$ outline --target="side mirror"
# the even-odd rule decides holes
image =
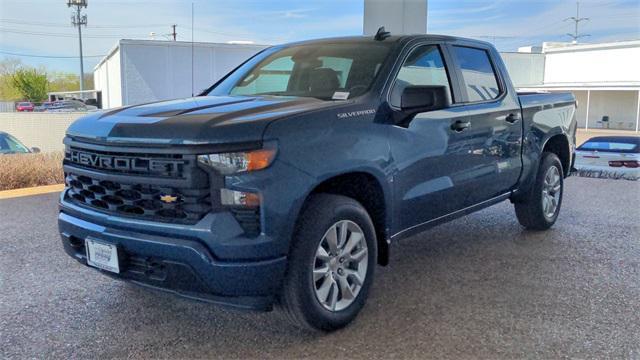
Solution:
[[[32,147],[31,150],[32,153],[40,153],[41,151],[41,149],[37,147]]]
[[[422,112],[437,110],[446,108],[450,105],[448,98],[448,89],[444,86],[407,86],[403,91],[401,95],[401,108],[402,112],[409,116]]]

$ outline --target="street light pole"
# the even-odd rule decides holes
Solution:
[[[81,29],[83,25],[86,26],[87,24],[87,16],[81,14],[81,7],[87,8],[87,0],[68,0],[67,3],[68,7],[76,7],[75,13],[73,13],[71,18],[73,26],[78,27],[79,41],[79,48],[80,70],[80,91],[84,91],[84,79],[83,58],[82,37],[82,33]]]

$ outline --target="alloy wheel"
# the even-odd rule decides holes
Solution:
[[[551,166],[547,171],[544,178],[544,182],[542,188],[542,207],[544,215],[547,219],[552,219],[556,213],[559,205],[562,188],[560,170],[555,166]]]
[[[368,250],[364,232],[356,223],[348,220],[341,220],[332,225],[326,232],[318,245],[315,256],[313,271],[313,281],[316,298],[325,309],[332,311],[339,311],[345,309],[353,303],[361,289],[367,275],[368,259]]]

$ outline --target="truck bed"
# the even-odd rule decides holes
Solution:
[[[523,110],[534,107],[545,106],[564,106],[575,103],[575,99],[572,93],[568,92],[517,92]]]

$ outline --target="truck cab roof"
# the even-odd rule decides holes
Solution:
[[[435,42],[454,41],[458,41],[471,42],[484,45],[491,45],[490,43],[475,39],[435,34],[412,34],[408,35],[391,35],[382,40],[377,40],[372,36],[354,36],[338,37],[317,39],[288,43],[281,46],[288,46],[305,44],[340,43],[347,43],[351,42],[356,43],[372,42],[377,43],[388,43],[409,42],[415,40],[431,41]]]

